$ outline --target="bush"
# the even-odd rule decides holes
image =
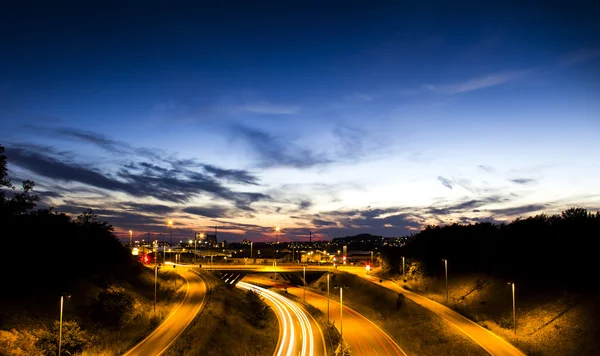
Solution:
[[[245,295],[247,306],[246,314],[245,316],[247,321],[254,326],[261,329],[265,327],[269,314],[268,307],[257,292],[251,290],[245,291]]]
[[[0,330],[0,355],[23,356],[37,356],[41,354],[34,345],[38,339],[27,331],[20,331],[13,329],[9,331]]]
[[[85,346],[89,343],[89,339],[86,334],[75,321],[64,321],[62,329],[62,346],[61,353],[68,353],[72,355],[82,351]],[[58,345],[59,323],[57,320],[50,329],[43,330],[36,344],[37,347],[44,356],[54,356],[58,354]]]
[[[94,321],[104,326],[115,328],[121,327],[126,320],[127,316],[132,312],[134,300],[132,296],[124,292],[113,290],[108,290],[100,293],[96,302],[92,305],[91,318]]]

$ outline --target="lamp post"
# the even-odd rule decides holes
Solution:
[[[173,222],[172,220],[168,220],[168,223],[170,235],[169,245],[172,246],[172,228]]]
[[[275,272],[276,264],[275,245],[274,243],[273,245],[273,259],[274,277],[274,281],[276,281],[276,270]],[[276,237],[276,244],[278,241],[279,234],[280,230],[280,227],[278,226],[275,227]]]
[[[154,288],[154,314],[156,315],[157,294],[157,279],[158,269],[158,265],[155,265],[155,271]]]
[[[59,327],[59,338],[58,355],[60,355],[62,350],[62,334],[63,314],[63,310],[64,298],[70,298],[69,294],[64,293],[61,295],[60,302],[60,308]]]
[[[515,293],[515,283],[513,282],[507,282],[507,284],[511,285],[512,291],[512,296],[513,314],[513,324],[514,334],[516,338],[516,312]]]
[[[340,291],[340,340],[343,344],[343,289],[346,288],[350,288],[347,286],[340,286],[338,287],[337,285],[333,288],[341,290]]]
[[[330,318],[330,307],[329,303],[330,295],[329,289],[330,291],[330,272],[327,272],[327,319],[329,324]]]
[[[131,249],[132,246],[132,230],[129,230],[129,234],[130,236],[129,243]]]
[[[448,287],[448,261],[447,259],[443,259],[445,268],[445,276],[446,294],[446,302],[448,303],[449,298]]]
[[[303,266],[303,300],[305,301],[306,282],[306,266]]]
[[[405,277],[405,258],[406,257],[402,256],[402,275],[404,279]]]
[[[250,242],[251,249],[251,253],[250,257],[251,259],[251,264],[253,264],[253,242]]]
[[[370,265],[373,266],[373,251],[370,251],[371,257],[370,261]]]

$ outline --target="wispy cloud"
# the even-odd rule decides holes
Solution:
[[[254,151],[259,161],[259,166],[264,168],[275,167],[283,167],[306,168],[328,163],[331,163],[329,159],[317,155],[310,150],[297,147],[292,143],[281,138],[259,130],[243,126],[235,126],[233,131],[235,136],[242,138]]]
[[[533,73],[533,69],[527,69],[523,70],[509,71],[486,75],[469,79],[465,81],[449,84],[426,84],[424,87],[431,92],[445,94],[457,94],[484,89],[500,85],[521,79]]]
[[[536,180],[527,178],[519,178],[515,179],[510,179],[510,181],[516,184],[518,184],[522,185],[531,184],[536,182]]]
[[[294,105],[285,105],[272,103],[268,101],[258,101],[260,102],[249,103],[239,107],[239,110],[251,113],[277,115],[277,114],[284,115],[297,114],[302,111],[302,107]]]
[[[450,189],[453,189],[452,181],[448,179],[441,176],[438,176],[437,178],[442,184],[444,186]]]

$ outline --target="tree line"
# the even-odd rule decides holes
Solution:
[[[4,147],[0,144],[0,228],[1,234],[4,285],[8,287],[1,294],[3,300],[12,299],[17,302],[28,298],[42,300],[41,295],[58,295],[70,291],[83,281],[106,287],[116,279],[127,279],[137,276],[141,270],[141,265],[132,258],[130,253],[114,235],[112,226],[96,217],[90,209],[75,218],[62,213],[55,212],[52,208],[37,208],[39,198],[34,192],[35,182],[28,180],[23,182],[21,189],[17,190],[8,176],[7,160]]]
[[[518,218],[508,223],[495,224],[488,222],[472,224],[454,224],[442,226],[428,226],[420,232],[409,237],[404,247],[384,249],[383,254],[385,262],[396,272],[401,272],[402,256],[411,261],[420,261],[424,274],[432,276],[439,276],[444,273],[443,259],[447,259],[450,275],[480,273],[541,288],[580,290],[599,290],[596,280],[600,272],[600,251],[596,248],[600,235],[600,212],[593,213],[583,208],[575,207],[553,215],[541,214],[526,218]]]

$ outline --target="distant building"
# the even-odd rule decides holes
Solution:
[[[212,247],[217,247],[218,245],[217,237],[216,233],[214,234],[206,234],[205,237],[206,244]]]

